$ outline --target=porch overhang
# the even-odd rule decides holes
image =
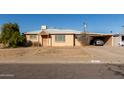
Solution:
[[[50,34],[45,31],[43,31],[39,34],[42,35],[48,35]]]

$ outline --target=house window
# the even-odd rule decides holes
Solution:
[[[36,39],[38,37],[35,35],[30,35],[30,39]]]
[[[55,35],[55,41],[58,42],[65,42],[65,35]]]

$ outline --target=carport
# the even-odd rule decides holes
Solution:
[[[90,34],[89,37],[89,44],[92,45],[93,45],[94,40],[99,39],[103,41],[104,42],[104,46],[112,46],[112,35],[110,34]]]

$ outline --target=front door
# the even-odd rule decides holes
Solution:
[[[48,36],[47,35],[43,35],[42,38],[42,46],[48,46]]]

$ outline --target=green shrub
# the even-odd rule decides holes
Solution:
[[[20,33],[18,24],[14,23],[15,24],[11,23],[5,23],[7,24],[3,24],[2,29],[1,36],[0,34],[0,39],[1,43],[3,43],[5,47],[14,47],[14,48],[18,46],[22,46],[25,42],[25,37],[22,35]]]

